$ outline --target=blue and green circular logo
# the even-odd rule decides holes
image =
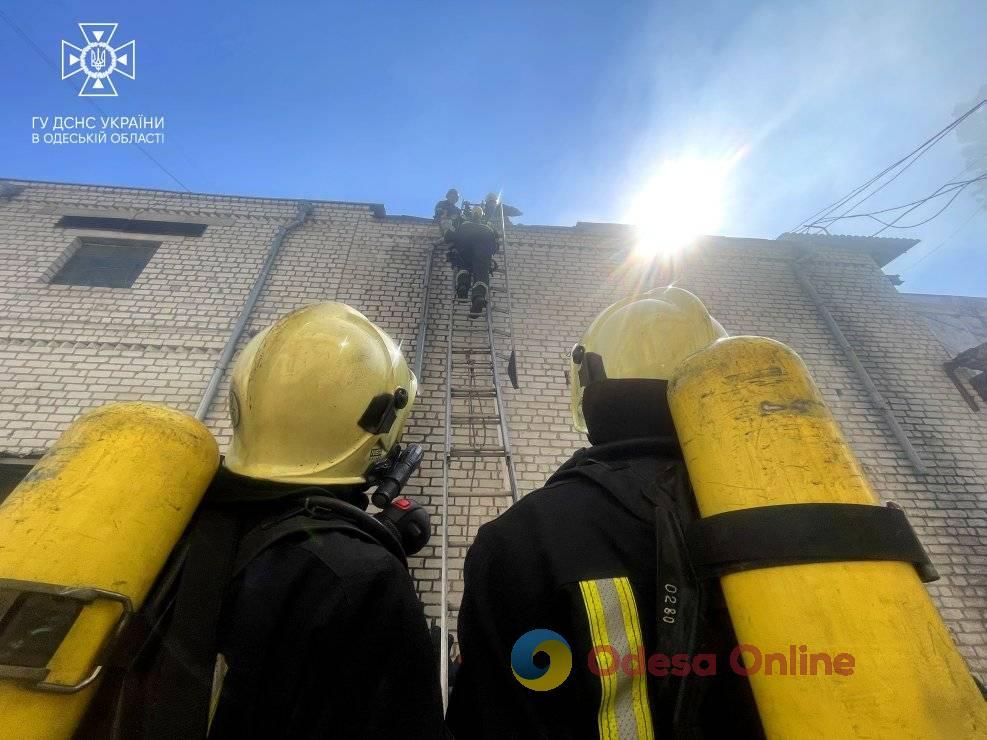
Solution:
[[[570,674],[572,666],[572,652],[566,640],[556,632],[545,629],[535,629],[524,634],[515,642],[511,654],[511,665],[514,676],[524,687],[537,691],[549,691],[561,685]],[[542,658],[538,661],[544,665],[536,665],[535,657],[541,653],[548,659]]]

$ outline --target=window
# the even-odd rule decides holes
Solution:
[[[130,288],[153,256],[160,243],[105,238],[107,239],[83,239],[77,249],[52,278],[50,282],[56,284],[99,287],[122,288]]]
[[[951,360],[943,364],[945,372],[972,410],[979,411],[979,406],[974,397],[964,385],[964,379],[974,389],[982,401],[987,402],[987,342],[961,352]]]
[[[186,222],[177,222],[104,217],[74,216],[64,216],[57,222],[56,226],[66,228],[101,230],[129,233],[181,236],[202,236],[206,229],[206,224]]]
[[[0,463],[0,502],[2,502],[7,496],[21,481],[31,470],[37,459],[26,459],[9,462],[5,461]]]

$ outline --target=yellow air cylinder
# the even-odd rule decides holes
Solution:
[[[0,507],[0,579],[103,589],[128,596],[135,609],[140,606],[208,486],[219,464],[218,446],[209,431],[196,419],[166,407],[144,403],[123,403],[104,406],[83,415],[70,426]],[[0,680],[0,738],[69,738],[78,724],[99,681],[76,693],[62,694],[43,692],[13,680]],[[99,598],[84,607],[48,664],[48,684],[75,684],[90,675],[124,611],[119,602]]]
[[[765,568],[729,574],[720,579],[739,643],[752,646],[762,653],[759,668],[753,651],[743,654],[762,722],[768,738],[970,738],[987,736],[987,706],[912,564],[877,561],[806,564]],[[763,337],[740,336],[720,340],[686,360],[676,371],[667,395],[701,516],[705,517],[745,508],[798,503],[878,504],[876,497],[801,359],[787,346]],[[826,674],[823,662],[816,662],[817,675],[799,675],[803,644],[806,653],[851,654],[853,665],[850,675]],[[782,675],[780,659],[772,661],[772,675],[766,674],[766,654],[777,653],[794,665]]]

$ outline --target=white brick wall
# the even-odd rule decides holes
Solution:
[[[112,400],[145,398],[193,412],[277,228],[293,218],[298,204],[288,201],[25,182],[26,190],[0,207],[0,457],[38,454],[82,411]],[[804,357],[879,493],[904,505],[944,578],[930,587],[963,651],[980,675],[987,673],[987,440],[983,413],[972,412],[940,369],[949,354],[869,257],[854,251],[820,250],[806,269],[931,472],[917,476],[792,272],[793,246],[773,241],[716,237],[683,259],[676,269],[677,283],[699,294],[731,333],[765,334],[790,344]],[[511,230],[511,274],[521,387],[506,394],[521,492],[535,488],[584,440],[569,427],[564,355],[598,311],[639,284],[657,284],[658,278],[620,269],[621,229],[520,227]],[[319,202],[309,222],[288,237],[249,322],[244,339],[300,304],[329,299],[348,301],[402,342],[411,361],[422,303],[422,277],[433,231],[422,219],[378,216],[370,205]],[[63,213],[139,211],[139,218],[203,219],[212,223],[201,238],[152,237],[163,244],[131,289],[111,289],[50,285],[46,281],[78,233],[53,226]],[[443,261],[435,261],[421,395],[406,436],[425,445],[428,455],[412,492],[437,511],[441,483],[444,348],[448,275]],[[451,576],[461,577],[461,557],[478,524],[504,509],[504,485],[496,463],[458,463],[454,481],[460,493],[469,485],[478,496],[457,496],[450,508]],[[438,615],[438,539],[413,564],[428,615]],[[225,379],[207,420],[223,446],[229,442]],[[454,611],[462,587],[457,582],[451,591]]]

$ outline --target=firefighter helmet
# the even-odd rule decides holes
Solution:
[[[585,387],[595,381],[609,379],[641,379],[668,380],[676,366],[690,355],[726,335],[722,326],[710,315],[700,299],[685,289],[665,286],[614,303],[597,316],[571,354],[570,377],[571,411],[574,424],[579,431],[587,432],[582,403]]]
[[[343,303],[325,302],[295,310],[254,337],[241,352],[233,370],[228,408],[233,426],[233,441],[224,463],[234,473],[266,480],[320,484],[365,484],[368,470],[389,455],[399,440],[416,395],[417,381],[394,340],[359,312]]]

